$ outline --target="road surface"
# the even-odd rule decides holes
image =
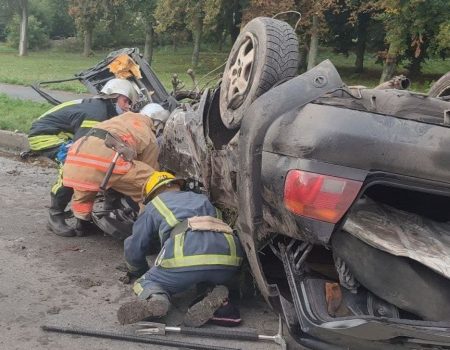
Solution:
[[[122,284],[118,279],[124,274],[115,268],[122,262],[122,243],[107,236],[98,235],[79,238],[65,238],[54,235],[46,229],[46,220],[49,198],[48,192],[57,170],[39,161],[26,163],[0,152],[0,333],[0,349],[74,349],[111,350],[132,349],[167,349],[164,347],[51,333],[40,331],[40,325],[76,326],[88,328],[132,333],[133,326],[121,327],[116,318],[116,312],[121,303],[130,300],[132,295],[130,286]],[[277,316],[272,313],[260,298],[242,301],[241,310],[244,327],[257,328],[261,333],[276,334]],[[169,336],[173,339],[247,349],[279,349],[276,344],[211,340],[201,340],[197,338],[182,338]],[[173,306],[168,317],[162,321],[172,325],[179,325],[193,293],[188,293],[173,300]]]
[[[29,100],[37,102],[45,102],[46,100],[42,97],[30,87],[26,86],[8,84],[0,83],[0,94],[2,93],[7,95],[12,98],[23,99]],[[55,98],[62,102],[77,99],[87,97],[91,95],[86,94],[78,94],[70,92],[51,90],[45,89],[44,91],[48,93]]]

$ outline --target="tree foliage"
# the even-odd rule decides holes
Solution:
[[[49,47],[49,37],[45,29],[42,24],[35,16],[31,15],[28,19],[28,49],[41,49]],[[7,34],[7,41],[8,45],[15,48],[19,48],[20,36],[20,24],[21,20],[19,15],[14,15],[8,26],[6,30]]]
[[[389,46],[386,57],[385,64],[385,69],[381,80],[386,80],[391,77],[398,61],[407,58],[411,61],[410,70],[414,70],[416,74],[420,69],[420,64],[426,57],[426,50],[439,34],[441,28],[445,29],[445,24],[448,20],[448,15],[450,12],[450,2],[446,0],[378,0],[377,5],[380,11],[376,18],[384,23],[386,34],[386,42]]]

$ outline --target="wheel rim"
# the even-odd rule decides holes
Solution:
[[[251,33],[247,33],[245,38],[234,56],[227,74],[227,77],[230,82],[227,93],[228,97],[228,108],[235,109],[241,105],[245,99],[245,96],[251,85],[253,65],[255,58],[255,41],[253,36]]]

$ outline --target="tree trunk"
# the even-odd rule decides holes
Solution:
[[[239,0],[234,0],[233,7],[234,11],[232,16],[230,16],[230,25],[229,30],[231,38],[231,42],[234,43],[236,40],[240,32],[240,28],[242,20],[242,8]]]
[[[145,34],[146,32],[144,51],[144,59],[146,59],[150,66],[152,62],[153,50],[153,41],[154,33],[153,26],[152,22],[147,22],[146,25],[146,29]]]
[[[304,45],[303,44],[300,48],[299,57],[299,71],[302,72],[306,71],[307,65],[308,48]]]
[[[384,62],[382,74],[380,79],[380,83],[382,83],[391,79],[394,75],[396,68],[398,53],[399,52],[398,48],[396,44],[391,43],[389,47],[389,49]]]
[[[318,18],[315,14],[313,17],[311,34],[310,49],[309,47],[308,61],[307,70],[311,69],[316,65],[318,49],[319,23]]]
[[[358,28],[357,32],[358,38],[356,45],[356,49],[355,72],[358,73],[362,73],[364,69],[364,58],[366,47],[368,28],[370,18],[370,14],[363,13],[358,16]]]
[[[92,44],[93,28],[86,28],[84,34],[84,46],[83,55],[86,57],[90,56],[92,51]]]
[[[201,39],[203,26],[203,20],[201,12],[200,11],[196,13],[194,17],[194,23],[193,38],[194,44],[192,58],[192,65],[195,69],[198,65]]]
[[[178,39],[176,34],[173,34],[172,37],[172,44],[173,52],[176,52],[177,50],[177,41]]]
[[[26,0],[21,0],[20,2],[21,14],[20,36],[19,45],[19,56],[26,56],[28,53],[28,1]]]
[[[226,41],[227,35],[226,31],[224,30],[223,29],[220,33],[219,40],[219,52],[223,52],[223,48]]]

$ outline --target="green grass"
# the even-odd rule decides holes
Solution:
[[[14,99],[8,97],[4,94],[0,94],[0,129],[7,130],[25,132],[25,133],[29,131],[32,121],[51,108],[51,105],[47,103],[37,103],[26,100]]]
[[[376,63],[376,56],[372,53],[365,54],[364,65],[365,71],[362,74],[354,73],[355,54],[350,53],[348,57],[342,54],[337,54],[328,49],[324,49],[319,51],[319,61],[329,58],[337,68],[344,82],[348,85],[364,85],[370,87],[374,87],[379,84],[382,68],[381,64]],[[433,58],[427,60],[422,67],[422,72],[421,76],[417,78],[409,77],[412,83],[411,89],[420,92],[427,92],[433,82],[434,82],[450,70],[450,59],[443,60],[441,59]],[[398,68],[397,74],[406,74],[406,69],[401,64]]]
[[[17,51],[0,43],[0,82],[23,85],[29,85],[36,81],[56,80],[73,77],[74,74],[93,66],[105,57],[109,51],[100,52],[91,57],[85,58],[79,54],[65,52],[53,49],[29,53],[28,57],[17,57]],[[171,82],[172,76],[175,72],[185,84],[186,90],[192,87],[192,81],[186,73],[191,61],[191,47],[183,47],[174,52],[171,46],[156,49],[153,60],[152,67],[159,78],[169,91],[172,89]],[[12,99],[0,94],[0,129],[28,131],[32,120],[52,106],[48,104]],[[367,54],[365,60],[365,72],[361,74],[354,74],[354,66],[355,56],[351,53],[347,58],[343,55],[334,53],[327,48],[319,51],[319,61],[329,58],[336,66],[343,80],[349,85],[365,85],[369,87],[377,86],[381,72],[382,66],[375,63],[375,58],[373,54]],[[412,90],[426,92],[434,81],[450,70],[450,60],[430,59],[423,66],[423,73],[419,80],[412,79]],[[215,50],[206,48],[202,50],[200,64],[196,71],[197,79],[226,62],[229,49],[219,52]],[[51,85],[51,88],[77,92],[86,92],[85,87],[76,81]],[[217,72],[202,80],[200,86],[209,81],[212,85],[217,79],[217,74],[222,72],[224,68],[220,68]],[[404,68],[400,67],[398,73],[404,73]]]
[[[23,85],[29,85],[36,81],[55,80],[73,77],[74,74],[93,66],[105,57],[109,51],[99,52],[93,56],[87,58],[75,53],[70,53],[54,49],[29,53],[28,57],[18,57],[16,51],[0,43],[0,82]],[[189,89],[192,85],[191,80],[186,73],[191,61],[191,47],[183,47],[175,51],[170,47],[162,47],[155,50],[152,67],[162,82],[168,90],[172,89],[171,83],[172,75],[176,73]],[[354,66],[355,57],[353,53],[346,57],[341,54],[337,54],[328,49],[322,49],[319,53],[319,61],[329,58],[336,66],[344,81],[349,85],[364,85],[372,87],[377,85],[381,74],[382,65],[376,64],[374,54],[368,53],[365,58],[365,72],[361,74],[354,73]],[[412,90],[426,92],[433,81],[450,70],[450,60],[430,59],[424,63],[422,76],[418,79],[412,79]],[[198,78],[224,63],[228,54],[229,49],[219,52],[210,48],[204,48],[200,56],[201,60],[196,72]],[[52,84],[51,88],[78,92],[86,92],[84,86],[77,82],[66,82],[68,83]],[[214,73],[204,81],[206,82],[215,77]],[[399,67],[399,73],[405,73],[404,67]],[[221,73],[223,68],[216,72]]]
[[[106,57],[108,52],[102,52],[87,58],[75,53],[70,53],[53,50],[30,52],[28,57],[18,57],[16,51],[0,44],[0,82],[21,85],[29,85],[37,81],[44,81],[64,79],[73,77],[73,75],[93,66]],[[186,88],[192,87],[191,79],[186,73],[191,61],[191,48],[181,48],[174,52],[172,48],[162,48],[156,50],[153,60],[152,67],[166,88],[171,90],[171,82],[172,76],[175,72],[185,84]],[[225,62],[228,52],[202,51],[201,60],[196,74],[198,78]],[[87,91],[78,81],[64,83],[51,84],[51,88],[69,91],[73,91],[78,93]]]

